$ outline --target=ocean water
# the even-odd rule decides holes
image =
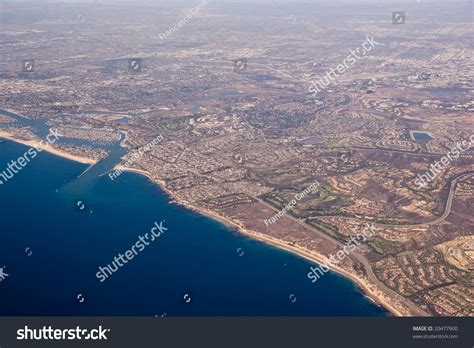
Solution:
[[[157,186],[139,174],[125,173],[112,182],[107,176],[98,176],[92,171],[94,177],[75,179],[86,169],[84,165],[43,152],[9,181],[0,186],[0,265],[8,275],[0,284],[0,315],[60,315],[83,316],[87,315],[136,316],[215,316],[219,315],[252,316],[260,315],[309,316],[386,316],[387,312],[374,304],[359,292],[355,285],[341,276],[330,272],[313,284],[306,276],[312,263],[295,255],[242,236],[218,222],[169,202],[169,197]],[[149,233],[155,222],[162,222],[167,230],[102,283],[96,276],[100,267],[112,263],[114,256],[131,248],[142,234]],[[21,156],[28,147],[8,141],[0,143],[0,172],[6,168],[8,162]]]

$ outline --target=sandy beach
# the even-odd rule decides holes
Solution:
[[[0,130],[0,138],[7,139],[31,147],[38,148],[52,154],[78,162],[85,164],[93,164],[97,163],[97,161],[89,158],[72,155],[68,153],[61,150],[57,149],[46,143],[40,143],[39,141],[25,140],[16,138],[9,133]]]
[[[286,243],[258,232],[246,229],[232,221],[210,211],[195,207],[191,205],[177,202],[187,208],[200,213],[213,219],[219,220],[227,226],[238,230],[238,232],[244,235],[292,253],[304,258],[312,262],[320,264],[326,262],[326,257],[310,251],[294,246],[289,245]],[[349,279],[357,285],[372,301],[386,309],[394,316],[405,316],[395,306],[377,293],[368,288],[364,281],[343,269],[337,267],[331,266],[330,269],[335,272]]]
[[[175,201],[171,191],[166,188],[164,182],[155,179],[147,171],[119,166],[117,166],[113,169],[137,173],[145,176],[158,185],[164,190],[175,203],[213,219],[217,220],[244,235],[292,253],[304,258],[312,262],[320,264],[326,262],[326,257],[295,246],[291,246],[286,243],[274,238],[265,235],[258,232],[246,229],[238,224],[213,212],[200,207],[196,207],[186,202]],[[363,279],[357,277],[341,268],[331,266],[331,270],[347,278],[356,284],[366,295],[370,300],[386,309],[394,316],[405,316],[391,301],[379,293],[374,291],[367,286]]]
[[[295,254],[308,260],[320,264],[326,261],[326,257],[311,251],[294,246],[289,245],[286,243],[255,231],[248,230],[236,223],[213,212],[200,207],[196,207],[186,202],[177,201],[173,196],[172,192],[166,188],[165,182],[156,179],[148,172],[143,170],[125,167],[120,165],[113,168],[116,170],[131,172],[143,175],[156,184],[169,196],[172,203],[175,203],[211,218],[219,221],[227,226],[236,230],[241,234]],[[359,278],[343,269],[332,266],[331,270],[340,274],[354,282],[370,299],[387,310],[395,316],[405,316],[396,306],[378,291],[376,292],[367,286],[363,279]],[[37,147],[52,154],[78,162],[86,164],[95,164],[97,161],[88,158],[71,155],[63,151],[55,149],[49,145],[41,144],[36,141],[29,141],[17,139],[8,133],[0,131],[0,137],[32,147]]]

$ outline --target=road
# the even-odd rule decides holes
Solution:
[[[452,204],[454,197],[455,187],[458,181],[463,178],[467,177],[474,174],[474,171],[464,173],[460,174],[453,179],[450,186],[450,189],[443,214],[439,217],[434,219],[434,220],[422,223],[414,224],[389,224],[377,223],[378,226],[389,227],[416,228],[422,227],[428,225],[436,225],[444,221],[450,215],[452,208]],[[349,217],[337,215],[324,215],[323,217],[327,217],[338,218],[348,220],[354,219],[353,217]]]
[[[382,291],[393,298],[395,298],[406,306],[412,311],[412,315],[417,316],[429,316],[430,314],[424,311],[410,301],[401,296],[396,292],[389,288],[376,277],[368,260],[365,256],[354,251],[355,252],[351,252],[350,257],[363,264],[365,269],[367,273],[368,278]],[[303,221],[288,214],[285,215],[285,216],[300,225],[304,226],[304,228],[312,231],[320,238],[334,243],[340,247],[343,248],[345,245],[321,231],[303,222]],[[253,197],[258,201],[268,207],[274,211],[276,211],[275,207],[258,198]]]
[[[379,287],[383,292],[404,303],[412,311],[414,315],[426,316],[431,315],[415,305],[410,301],[402,297],[396,292],[389,288],[376,277],[368,260],[364,255],[356,252],[352,252],[351,255],[354,259],[364,265],[369,279]],[[435,225],[444,221],[451,213],[455,190],[456,185],[458,181],[473,174],[474,174],[474,170],[470,172],[463,173],[452,179],[447,200],[443,214],[439,217],[429,222],[423,224],[401,225],[392,225],[376,224],[382,226],[390,226],[414,228],[428,224],[429,225]],[[287,214],[286,217],[318,235],[321,239],[330,241],[342,248],[344,244],[329,236],[323,232],[305,223],[299,219]],[[269,208],[273,211],[277,211],[277,209],[268,203],[257,197],[252,197]],[[345,217],[335,216],[340,218],[351,219]]]

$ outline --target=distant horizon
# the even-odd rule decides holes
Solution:
[[[0,272],[5,273],[0,294],[10,285],[17,290],[7,314],[14,314],[16,302],[22,314],[203,315],[377,315],[452,317],[472,315],[466,295],[472,256],[474,186],[473,49],[472,1],[410,0],[182,0],[67,1],[33,0],[0,3],[0,136],[36,149],[26,151],[8,141],[0,144],[0,210],[6,214],[5,242],[0,243]],[[24,256],[41,256],[45,282],[35,281],[41,275]],[[87,168],[45,155],[47,151],[91,166]],[[53,272],[60,253],[64,268],[65,282]],[[161,220],[167,231],[158,239],[153,232]],[[149,302],[140,296],[148,290],[157,295]],[[42,302],[35,301],[37,292],[47,292]],[[27,215],[18,225],[15,214]]]

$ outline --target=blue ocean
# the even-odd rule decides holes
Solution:
[[[78,179],[88,166],[42,152],[11,179],[0,185],[0,265],[6,275],[0,283],[0,315],[67,316],[335,316],[387,316],[387,312],[367,299],[352,282],[330,271],[314,284],[307,277],[311,262],[290,253],[243,236],[218,222],[170,202],[170,198],[156,185],[142,175],[126,172],[113,181],[94,168]],[[100,268],[110,264],[119,253],[123,254],[155,226],[155,221],[168,229],[142,250],[137,252],[133,258],[101,282],[96,275]],[[22,155],[29,147],[9,141],[0,141],[0,172],[5,169],[10,161]]]

